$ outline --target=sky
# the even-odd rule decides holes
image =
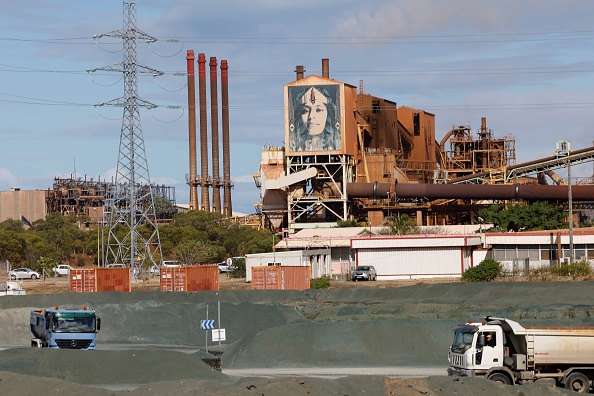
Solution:
[[[229,61],[229,107],[233,211],[251,214],[260,198],[252,176],[258,169],[261,150],[266,146],[284,146],[283,85],[295,81],[295,65],[305,65],[305,75],[321,75],[321,58],[329,58],[330,77],[358,87],[362,84],[365,93],[435,114],[437,142],[454,126],[465,125],[477,132],[484,116],[494,137],[514,136],[517,164],[552,155],[559,140],[569,141],[573,150],[594,146],[592,128],[594,109],[593,2],[589,0],[368,0],[299,0],[222,0],[214,2],[183,0],[136,0],[136,27],[158,41],[152,43],[138,42],[137,55],[140,65],[165,72],[160,78],[144,74],[138,77],[140,98],[159,106],[151,110],[140,109],[142,128],[151,182],[175,187],[177,203],[189,203],[189,188],[184,180],[189,171],[186,50]],[[97,105],[123,96],[122,74],[88,70],[122,63],[122,40],[110,37],[92,38],[123,28],[123,4],[121,0],[79,1],[30,0],[23,2],[0,0],[0,171],[0,189],[51,189],[55,177],[110,180],[116,173],[123,108]],[[592,162],[571,168],[573,179],[592,177]]]

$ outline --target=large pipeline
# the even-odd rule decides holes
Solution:
[[[197,180],[197,174],[196,129],[195,86],[194,63],[195,58],[193,50],[187,50],[187,66],[188,100],[188,109],[189,131],[189,164],[190,170],[188,183],[190,187],[190,210],[198,209]]]
[[[218,88],[217,81],[217,62],[216,57],[210,57],[210,80],[211,102],[211,115],[212,163],[212,186],[213,190],[212,197],[212,208],[213,212],[221,212],[220,185],[219,154],[218,114],[218,99],[217,92]]]
[[[221,88],[222,122],[222,133],[223,155],[223,214],[227,216],[232,216],[231,182],[230,169],[230,156],[229,133],[229,112],[228,89],[228,65],[227,60],[222,60],[220,65],[221,71]]]
[[[206,76],[205,67],[206,59],[204,53],[200,53],[198,57],[199,73],[199,95],[200,117],[200,132],[201,166],[201,176],[200,180],[201,190],[201,210],[210,211],[208,183],[208,144],[207,127],[206,94]]]
[[[440,199],[482,199],[513,200],[542,201],[553,200],[559,201],[568,200],[568,186],[528,184],[487,185],[467,184],[431,184],[379,183],[352,183],[347,186],[347,193],[350,198],[372,198],[376,199],[389,198],[413,198]],[[580,185],[572,185],[572,201],[594,201],[594,186]]]

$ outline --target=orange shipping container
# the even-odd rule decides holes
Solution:
[[[131,292],[131,272],[129,268],[97,268],[97,291],[108,291]]]
[[[304,266],[260,266],[252,268],[252,290],[305,290],[310,288],[310,267]]]
[[[96,274],[95,269],[71,269],[70,274],[70,292],[97,292],[96,279]]]
[[[219,290],[219,273],[218,266],[185,266],[181,267],[161,267],[160,272],[160,291],[173,291],[181,292],[190,291]]]
[[[129,268],[94,268],[92,269],[72,269],[70,272],[70,292],[95,292],[110,291],[131,292],[130,272]]]

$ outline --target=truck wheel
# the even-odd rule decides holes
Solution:
[[[590,382],[588,377],[584,374],[580,372],[574,372],[567,377],[565,384],[565,388],[566,388],[578,393],[588,393],[590,388]]]
[[[493,381],[502,383],[506,385],[510,385],[512,384],[511,381],[508,376],[502,373],[494,373],[490,375],[489,375],[488,379]]]

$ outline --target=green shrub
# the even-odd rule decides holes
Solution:
[[[310,288],[313,289],[318,289],[329,288],[330,286],[330,282],[331,278],[329,276],[323,275],[322,277],[310,280]]]
[[[588,276],[592,275],[592,269],[588,262],[584,259],[577,262],[568,263],[564,263],[559,266],[553,266],[547,267],[552,275],[567,277],[573,277]]]
[[[488,282],[492,281],[500,275],[502,270],[502,267],[500,263],[492,259],[486,259],[481,262],[475,267],[466,270],[462,276],[461,280],[465,282]]]
[[[231,278],[245,278],[246,276],[246,261],[245,257],[237,257],[233,258],[233,268],[229,271],[228,276]]]

